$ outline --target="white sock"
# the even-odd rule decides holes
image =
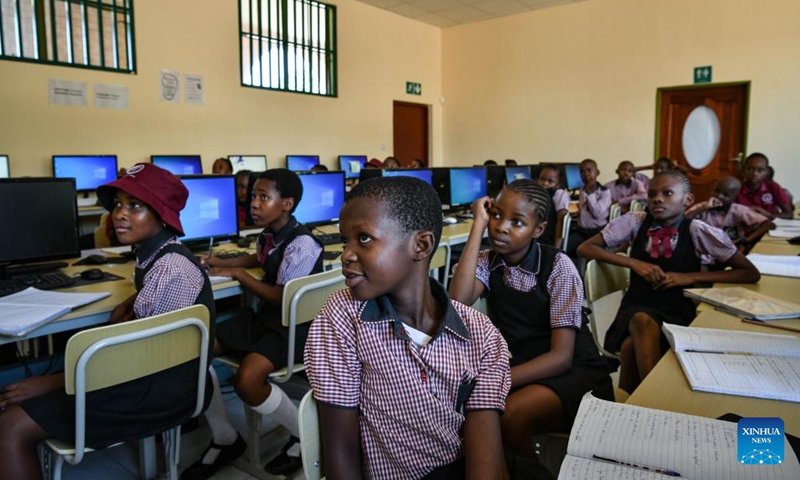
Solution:
[[[271,393],[263,403],[251,408],[262,415],[268,415],[289,430],[293,436],[299,437],[298,409],[284,391],[274,384],[271,384]]]
[[[231,445],[238,439],[238,433],[233,427],[229,421],[221,393],[219,381],[213,366],[209,366],[209,370],[213,385],[213,390],[212,399],[205,413],[205,416],[212,434],[212,442],[218,445]],[[212,464],[220,453],[220,449],[210,448],[202,460],[202,464]]]

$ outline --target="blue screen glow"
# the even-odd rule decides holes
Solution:
[[[383,176],[386,177],[407,176],[417,178],[422,180],[427,183],[432,185],[432,171],[429,169],[403,169],[401,170],[383,170]]]
[[[511,183],[516,180],[523,179],[531,180],[531,174],[530,167],[526,166],[519,166],[509,167],[505,167],[506,182]]]
[[[180,214],[181,222],[184,228],[185,236],[180,240],[185,241],[202,239],[234,236],[238,234],[235,182],[235,176],[198,176],[196,177],[182,177],[181,180],[189,191],[189,196],[185,207]]]
[[[286,155],[287,169],[297,172],[304,171],[310,171],[315,166],[320,164],[319,156],[315,155]]]
[[[117,176],[117,158],[113,155],[105,156],[53,156],[53,170],[55,178],[75,178],[77,191],[93,191],[99,186],[116,180]]]
[[[469,205],[477,199],[487,195],[487,179],[485,167],[475,167],[473,168],[451,168],[449,172],[450,174],[450,206],[456,206]]]
[[[169,171],[175,175],[198,175],[203,173],[201,159],[200,155],[153,155],[150,162]]]
[[[349,155],[341,155],[339,159],[340,170],[345,172],[346,178],[359,178],[360,172],[361,170],[367,162],[367,156]]]
[[[303,187],[303,195],[300,203],[295,211],[294,215],[300,223],[316,225],[327,223],[333,223],[338,220],[345,197],[345,191],[344,172],[322,172],[315,174],[299,174]]]

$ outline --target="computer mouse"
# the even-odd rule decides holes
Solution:
[[[443,219],[443,223],[446,224],[455,224],[457,223],[457,219],[454,217],[444,217]]]
[[[103,271],[97,268],[92,268],[82,271],[80,274],[81,278],[87,280],[98,280],[104,278],[105,274]]]
[[[791,238],[787,239],[788,243],[795,245],[800,245],[800,236],[796,236]]]
[[[244,248],[248,248],[250,245],[251,241],[250,239],[246,237],[241,237],[243,238],[238,239],[237,244],[238,247]]]
[[[101,254],[94,254],[87,256],[86,264],[95,265],[101,265],[107,263],[107,257]]]

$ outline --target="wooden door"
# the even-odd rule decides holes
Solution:
[[[667,88],[658,89],[660,111],[657,129],[658,135],[657,152],[659,157],[666,157],[675,160],[689,171],[689,177],[697,201],[703,201],[710,197],[715,182],[723,176],[735,174],[735,168],[730,160],[745,151],[748,98],[750,83]],[[715,112],[720,125],[720,141],[719,146],[710,164],[702,169],[692,168],[687,162],[683,149],[682,139],[684,126],[689,115],[696,107],[705,105]]]
[[[403,167],[408,167],[415,158],[423,160],[430,167],[429,156],[429,105],[395,101],[393,108],[393,134],[394,156],[399,159]]]

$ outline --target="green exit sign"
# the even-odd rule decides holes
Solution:
[[[711,83],[712,79],[712,66],[704,66],[700,67],[694,67],[694,84],[705,83]]]
[[[417,95],[421,95],[422,89],[421,84],[419,83],[410,82],[406,82],[406,93],[408,94]]]

